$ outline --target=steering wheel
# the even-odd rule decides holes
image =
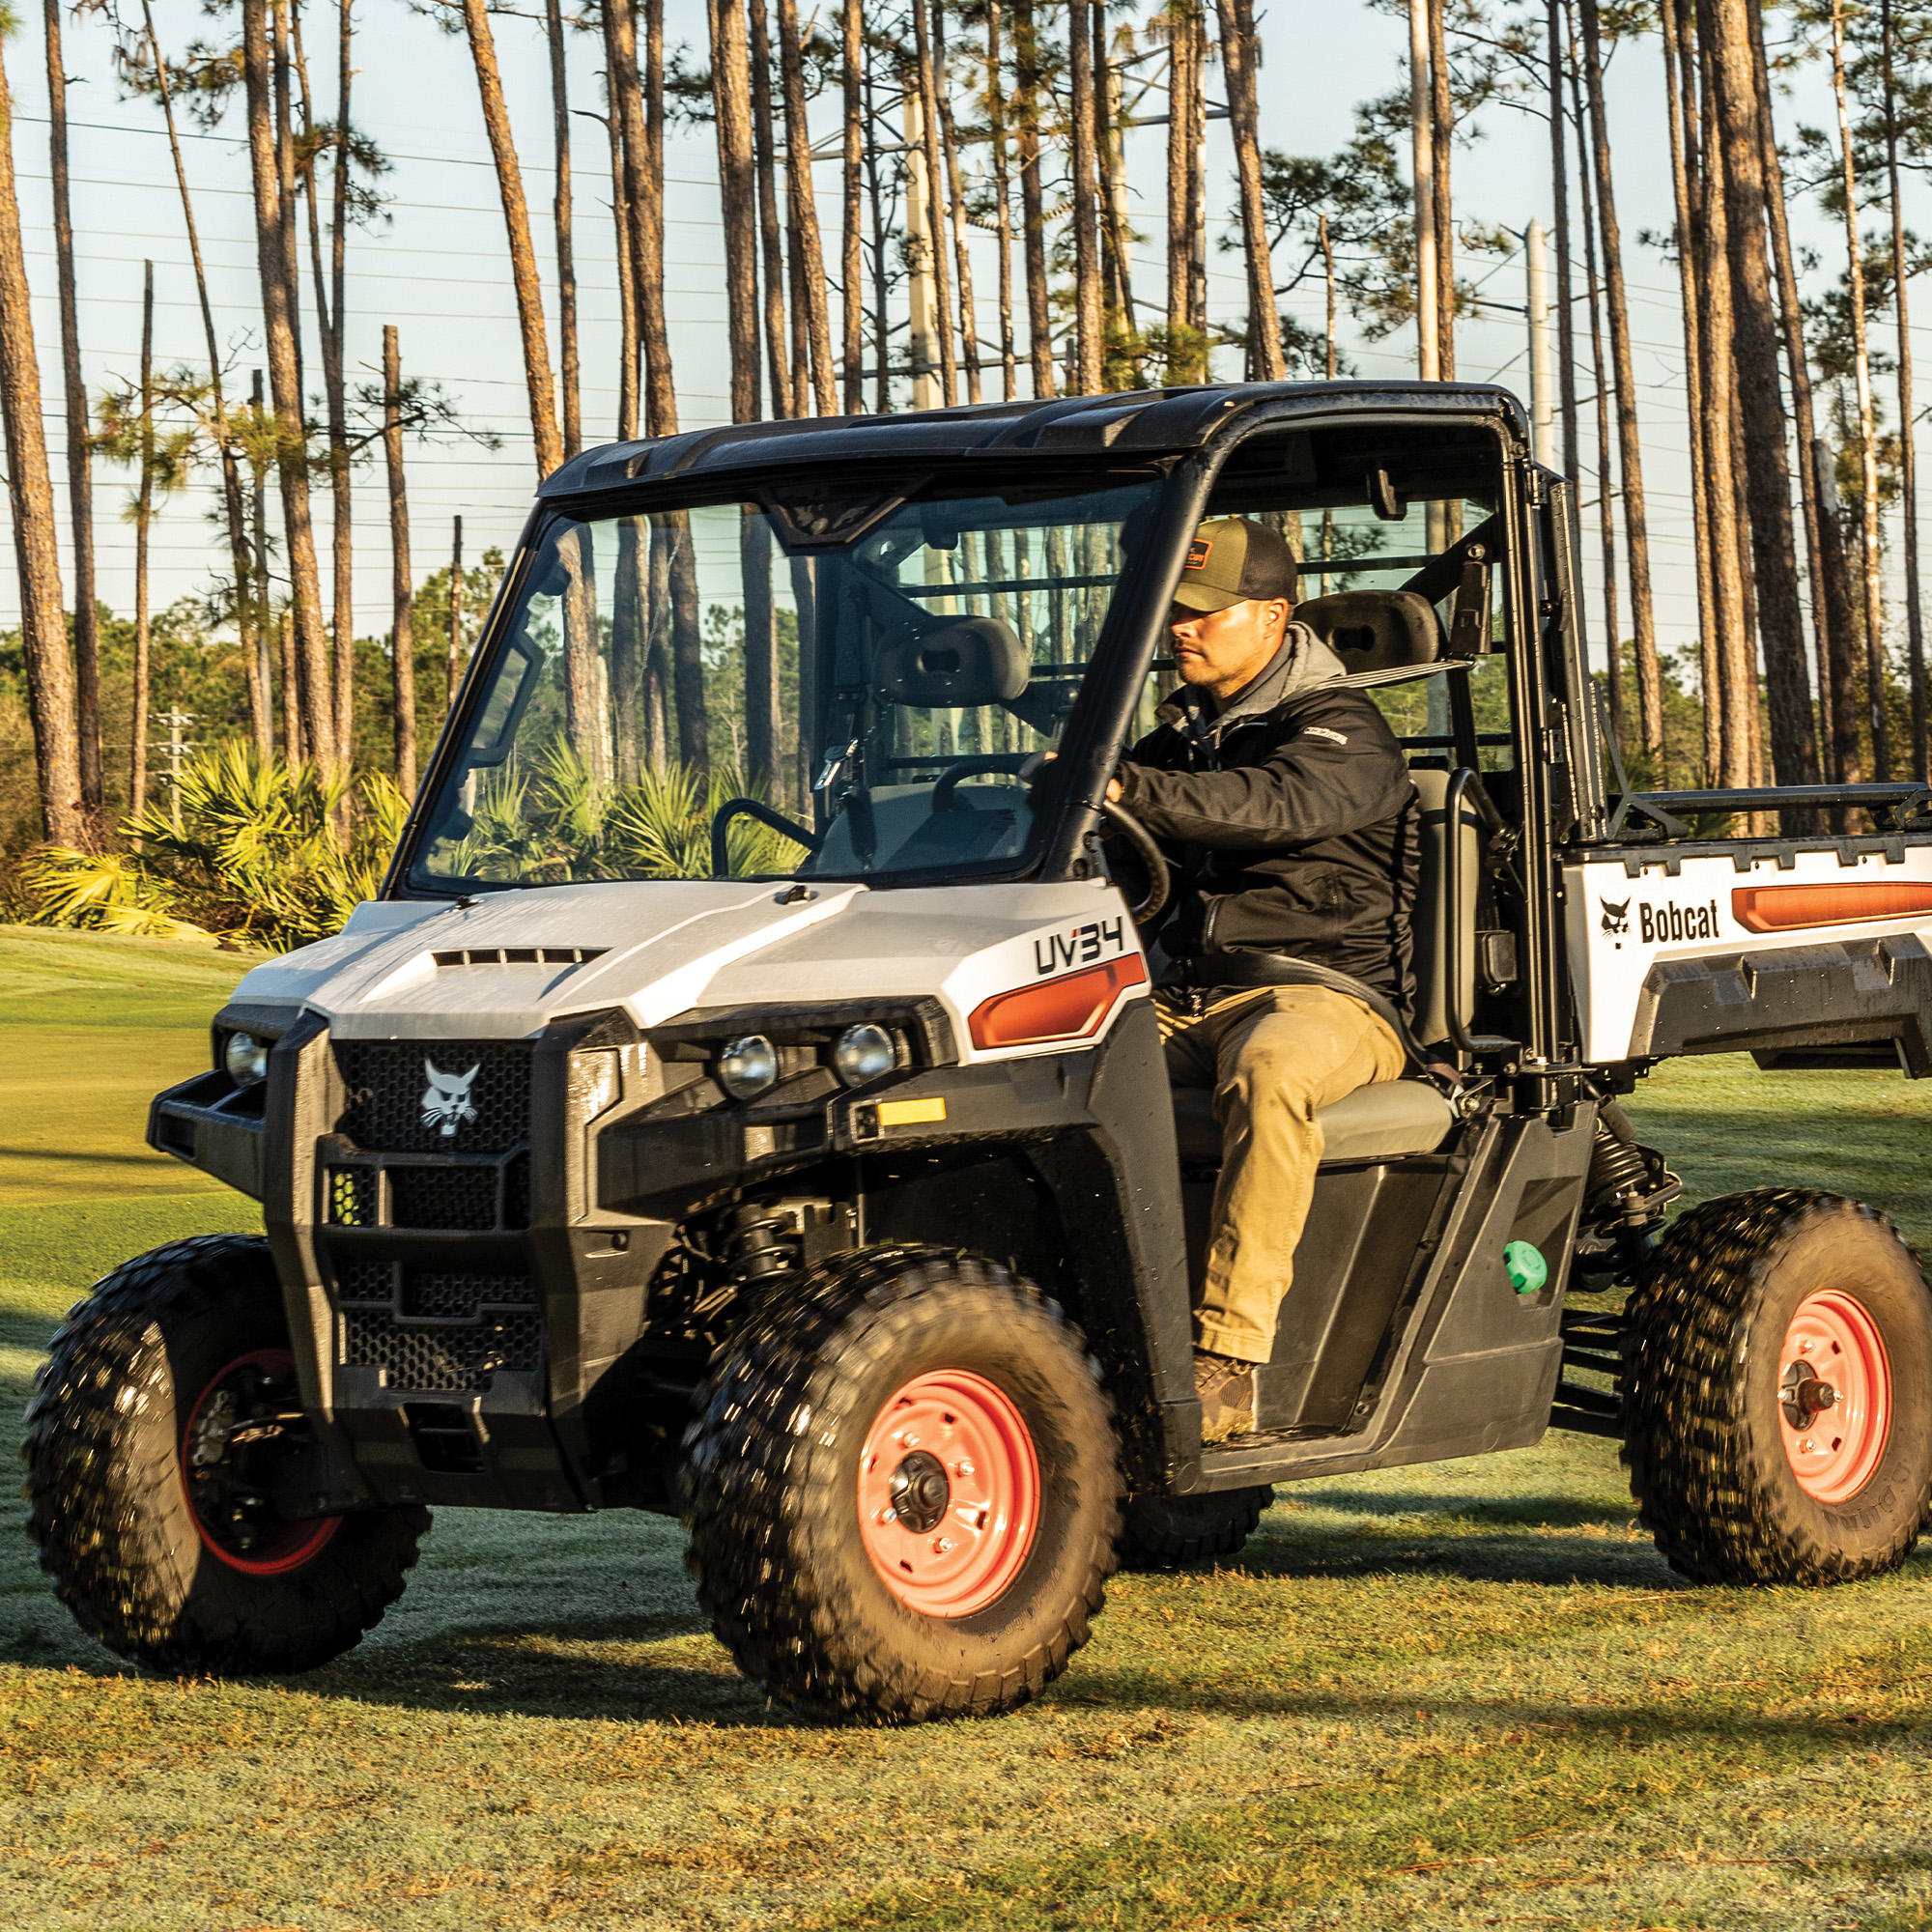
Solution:
[[[731,823],[738,816],[750,816],[804,845],[809,852],[816,853],[821,842],[820,836],[760,800],[741,796],[724,802],[713,815],[710,826],[713,877],[722,879],[730,877],[728,832]]]
[[[1130,906],[1130,916],[1138,929],[1150,926],[1165,911],[1172,895],[1172,870],[1154,839],[1139,820],[1119,804],[1103,800],[1098,809],[1103,821],[1115,835],[1131,848],[1147,874],[1147,890],[1139,902]]]
[[[971,809],[955,802],[954,793],[959,783],[967,778],[990,772],[1018,773],[1034,754],[1027,753],[983,753],[968,755],[952,763],[935,783],[931,796],[930,809],[934,813]]]

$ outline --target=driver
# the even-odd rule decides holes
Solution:
[[[1155,994],[1171,1081],[1211,1089],[1224,1150],[1196,1316],[1195,1381],[1206,1441],[1225,1440],[1254,1427],[1254,1365],[1268,1360],[1324,1144],[1318,1112],[1362,1085],[1398,1078],[1407,1052],[1391,1018],[1410,1006],[1410,915],[1417,872],[1419,803],[1399,744],[1369,697],[1344,685],[1342,662],[1294,613],[1299,589],[1296,558],[1281,535],[1256,521],[1224,516],[1198,526],[1168,618],[1179,688],[1158,711],[1160,725],[1126,755],[1108,790],[1162,845],[1175,868],[1175,898],[1158,939],[1168,960]]]

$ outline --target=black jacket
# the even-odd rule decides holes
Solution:
[[[1160,707],[1161,724],[1131,751],[1119,772],[1124,805],[1178,861],[1175,904],[1158,936],[1181,982],[1212,982],[1216,976],[1202,956],[1227,950],[1277,952],[1350,975],[1388,996],[1406,1016],[1412,1006],[1410,918],[1417,877],[1419,803],[1401,747],[1368,696],[1340,683],[1340,661],[1306,628],[1295,624],[1272,665],[1218,715],[1210,715],[1194,690],[1184,687]]]

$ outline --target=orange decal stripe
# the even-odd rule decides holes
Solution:
[[[1733,888],[1732,914],[1746,929],[1762,934],[1932,914],[1932,882],[1877,882]]]
[[[976,1047],[985,1049],[1086,1037],[1096,1030],[1124,988],[1147,982],[1145,963],[1139,953],[1129,953],[1101,965],[988,998],[975,1009],[969,1019],[969,1034]]]

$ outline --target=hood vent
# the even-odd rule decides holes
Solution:
[[[537,947],[484,947],[435,951],[433,956],[438,968],[528,964],[545,965],[576,965],[589,962],[604,955],[605,948]]]

